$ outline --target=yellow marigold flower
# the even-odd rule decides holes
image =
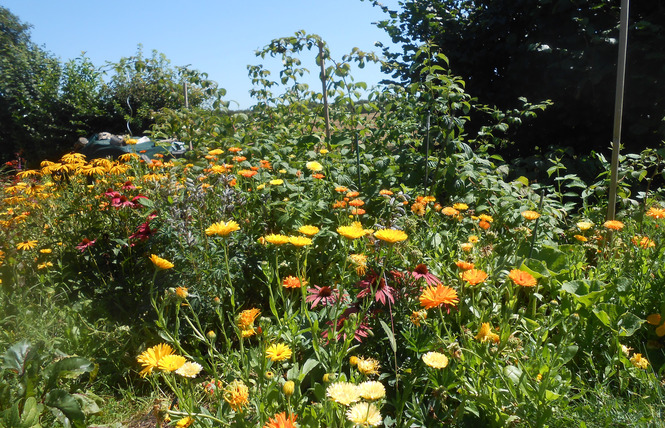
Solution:
[[[510,271],[508,276],[515,284],[528,287],[534,287],[537,283],[536,279],[532,275],[527,272],[518,269],[514,269]]]
[[[180,367],[175,371],[178,375],[189,378],[194,378],[202,371],[202,367],[199,363],[187,361]]]
[[[635,353],[630,359],[631,363],[636,367],[643,369],[645,369],[648,367],[649,363],[647,359],[643,357],[641,353]]]
[[[223,395],[224,399],[231,407],[235,412],[242,410],[242,408],[248,404],[249,390],[247,386],[240,380],[234,380],[224,389],[224,393]]]
[[[479,220],[484,221],[491,223],[493,222],[493,217],[490,216],[485,214],[482,214],[478,216],[478,218]]]
[[[221,221],[213,224],[204,231],[209,236],[215,235],[222,236],[226,236],[235,231],[239,230],[240,228],[237,222],[230,220],[232,221],[225,222]]]
[[[310,236],[312,236],[318,233],[320,229],[318,227],[310,225],[303,225],[297,230],[301,233]]]
[[[37,265],[38,270],[44,269],[49,267],[53,267],[53,263],[51,262],[44,262],[46,263],[38,264],[38,267]]]
[[[165,259],[162,258],[154,254],[151,254],[150,259],[156,268],[166,270],[174,267],[174,264]]]
[[[372,401],[380,399],[385,397],[386,393],[385,387],[381,382],[375,381],[366,381],[358,384],[358,389],[360,397]]]
[[[301,247],[305,246],[310,245],[312,244],[312,240],[309,238],[301,236],[292,236],[290,237],[289,238],[289,243],[297,247]]]
[[[358,360],[356,367],[361,374],[365,375],[378,374],[378,370],[380,367],[379,361],[373,358],[366,358],[361,357]]]
[[[300,279],[296,277],[292,276],[288,276],[284,279],[282,284],[284,288],[290,288],[288,289],[296,288],[300,288],[302,285]]]
[[[655,247],[655,242],[647,237],[643,237],[635,236],[631,239],[631,242],[635,245],[644,249],[651,248]]]
[[[289,380],[284,383],[284,384],[282,388],[283,392],[287,397],[292,395],[295,391],[295,385],[294,381],[290,380]]]
[[[581,235],[574,235],[574,238],[581,242],[587,242],[588,240],[585,236]]]
[[[656,219],[660,219],[665,218],[665,209],[658,207],[652,206],[645,214],[650,217]]]
[[[425,203],[434,202],[436,201],[436,198],[433,196],[425,196],[423,199],[423,200]]]
[[[488,277],[487,273],[482,270],[476,269],[475,268],[464,271],[461,275],[462,280],[466,281],[469,285],[476,285],[485,281]]]
[[[355,222],[349,226],[341,226],[336,229],[338,233],[346,238],[351,240],[359,238],[364,236],[371,232],[367,230],[362,228],[362,226],[359,222]]]
[[[282,179],[274,179],[269,181],[269,184],[274,186],[278,185],[282,185],[284,182],[284,180]]]
[[[172,355],[166,355],[161,358],[158,363],[158,368],[166,372],[170,372],[174,371],[178,369],[183,365],[184,365],[186,361],[185,357],[179,355],[175,355],[171,354]]]
[[[624,225],[621,221],[615,220],[607,220],[603,225],[605,228],[618,231],[622,229],[623,229]]]
[[[318,162],[314,161],[311,161],[306,163],[306,168],[314,172],[318,172],[323,170],[323,166]]]
[[[440,212],[445,215],[447,216],[454,217],[459,215],[459,211],[456,209],[452,207],[443,207]]]
[[[225,152],[221,149],[217,148],[218,149],[215,149],[208,151],[208,154],[212,156],[217,156],[222,154]]]
[[[357,402],[360,398],[359,391],[357,385],[347,382],[337,382],[328,386],[326,390],[326,395],[332,400],[337,403],[344,405],[348,405],[352,403]]]
[[[277,245],[281,245],[289,242],[289,237],[285,235],[277,234],[269,234],[264,237],[265,241],[269,242],[269,243]]]
[[[324,148],[320,149],[319,152],[320,154],[324,154],[324,155],[330,152],[328,151],[330,150],[328,150]]]
[[[500,342],[500,337],[496,333],[492,332],[491,327],[489,323],[482,323],[481,327],[478,333],[475,338],[483,343],[489,341],[496,343]]]
[[[135,153],[127,153],[120,155],[118,158],[120,161],[127,162],[133,159],[138,159],[139,157],[139,155]]]
[[[541,215],[537,212],[536,211],[526,210],[521,213],[522,217],[523,217],[527,220],[534,220],[538,219]]]
[[[468,242],[474,244],[472,243],[477,243],[479,241],[479,237],[475,235],[470,235],[468,238]]]
[[[662,324],[655,329],[655,331],[658,337],[662,337],[665,336],[665,323],[663,324]]]
[[[359,276],[363,276],[365,274],[367,265],[367,256],[363,254],[351,254],[350,253],[349,258],[356,266],[356,272]]]
[[[269,346],[266,350],[266,357],[273,361],[280,361],[288,359],[292,356],[292,352],[288,345],[280,343],[278,343]]]
[[[358,426],[367,427],[372,427],[382,425],[382,417],[377,407],[371,403],[361,402],[355,404],[347,410],[346,415],[347,419]]]
[[[169,344],[160,344],[147,349],[137,357],[137,361],[145,368],[139,373],[143,377],[151,373],[153,369],[157,368],[159,363],[162,358],[168,355],[172,355],[174,351]]]
[[[443,354],[435,351],[431,351],[423,354],[422,359],[425,364],[430,367],[439,369],[447,367],[449,361],[447,357]]]
[[[188,416],[185,417],[181,419],[176,423],[176,427],[181,428],[187,428],[191,426],[193,424],[194,420],[194,419]]]
[[[351,356],[349,359],[349,364],[352,366],[356,366],[358,364],[359,358],[356,356]]]
[[[383,229],[375,232],[374,236],[379,239],[386,242],[393,243],[404,241],[408,238],[408,235],[404,232],[400,230],[392,229]]]
[[[175,294],[179,297],[183,299],[186,299],[188,296],[189,295],[187,287],[177,287],[175,290]]]
[[[418,311],[412,311],[412,313],[410,316],[411,323],[418,327],[422,326],[421,325],[421,322],[425,320],[427,318],[427,314],[426,310],[422,310]]]
[[[464,203],[455,203],[454,205],[453,203],[453,208],[460,211],[465,211],[468,209],[468,205]]]
[[[429,309],[441,306],[442,305],[456,306],[459,301],[459,299],[456,291],[450,287],[440,284],[436,285],[438,286],[427,286],[423,291],[419,298],[420,303],[425,309]]]
[[[38,242],[37,240],[26,240],[28,241],[20,242],[18,243],[16,248],[19,250],[29,250],[35,248]]]

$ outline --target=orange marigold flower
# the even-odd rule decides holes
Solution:
[[[349,206],[358,207],[362,206],[366,203],[360,199],[354,199],[349,202],[348,203]]]
[[[665,218],[665,209],[658,207],[653,206],[645,213],[646,215],[655,219],[660,219]]]
[[[425,212],[426,212],[425,205],[422,203],[414,203],[411,207],[411,211],[415,214],[419,216],[424,216]]]
[[[233,153],[237,153],[241,151],[242,151],[242,149],[238,147],[231,147],[227,150],[230,152]]]
[[[459,301],[459,299],[456,291],[450,287],[441,284],[434,286],[427,286],[423,291],[419,298],[420,303],[426,310],[444,305],[447,306],[456,306]]]
[[[282,284],[284,288],[300,288],[302,284],[299,278],[293,276],[289,276],[284,279]]]
[[[351,210],[351,214],[354,215],[363,215],[367,212],[364,209],[360,208],[355,208]]]
[[[527,220],[534,220],[538,219],[541,215],[535,211],[527,210],[525,211],[524,211],[520,214]]]
[[[585,236],[581,235],[574,235],[574,238],[581,242],[587,242],[588,240]]]
[[[325,175],[324,174],[316,173],[311,175],[313,176],[312,177],[316,179],[321,179],[325,178]]]
[[[657,326],[661,324],[661,315],[658,313],[654,313],[647,316],[646,320],[649,324]]]
[[[385,189],[382,189],[379,193],[379,195],[384,196],[389,196],[393,195],[393,192],[389,190]]]
[[[508,276],[515,284],[523,286],[530,287],[535,286],[537,283],[536,279],[532,275],[527,272],[518,269],[514,269],[510,271]]]
[[[246,178],[250,178],[256,175],[257,173],[257,171],[247,170],[242,170],[238,172],[240,173],[239,174]]]
[[[605,228],[618,231],[622,229],[623,229],[624,225],[621,221],[615,220],[607,220],[603,225]]]
[[[476,285],[485,281],[488,277],[487,273],[482,270],[476,269],[475,268],[464,271],[461,275],[462,280],[466,281],[469,285]]]
[[[295,422],[298,416],[294,415],[286,416],[285,412],[275,415],[274,418],[270,418],[263,428],[296,428]]]
[[[232,158],[233,161],[238,162],[242,162],[246,160],[247,158],[243,156],[236,156]]]
[[[447,216],[454,217],[459,215],[459,211],[456,209],[452,207],[445,207],[441,209],[441,213]]]
[[[350,191],[345,195],[349,198],[354,198],[358,197],[360,193],[356,191]]]
[[[341,201],[337,201],[332,205],[333,209],[338,208],[342,208],[346,207],[347,203],[346,201],[340,200]]]
[[[490,223],[484,220],[480,220],[479,223],[479,227],[483,229],[484,230],[486,230],[490,228]]]
[[[460,260],[455,263],[458,268],[464,271],[472,269],[474,269],[474,264],[469,262],[463,261]]]
[[[631,239],[631,242],[635,245],[644,249],[651,248],[655,247],[655,242],[647,237],[643,237],[635,236]]]
[[[431,202],[435,202],[436,200],[437,199],[433,196],[426,196],[423,198],[423,202],[427,203]]]
[[[344,186],[337,186],[336,188],[335,186],[335,191],[342,193],[347,192],[348,190],[348,188]]]
[[[231,407],[235,412],[242,410],[242,408],[248,404],[249,390],[247,386],[240,380],[235,380],[227,386],[224,390],[224,394],[223,395],[224,399]]]

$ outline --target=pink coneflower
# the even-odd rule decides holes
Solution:
[[[149,216],[147,220],[143,223],[137,227],[137,231],[128,237],[131,239],[137,239],[140,241],[144,241],[148,239],[156,230],[150,228],[150,220],[155,216]]]
[[[306,298],[306,302],[312,303],[311,307],[312,309],[319,304],[326,306],[330,306],[336,303],[339,297],[339,291],[329,286],[320,286],[314,285],[313,288],[306,289],[310,294]]]
[[[423,278],[427,285],[435,285],[443,282],[435,276],[429,272],[428,267],[424,264],[418,264],[412,272],[408,272],[413,278],[417,280]]]
[[[131,181],[127,181],[123,184],[122,189],[125,190],[133,190],[137,188],[135,187]]]
[[[96,239],[94,240],[89,240],[88,238],[84,238],[81,243],[76,246],[76,249],[81,250],[79,251],[83,252],[88,248],[94,245],[96,241]]]
[[[392,305],[395,302],[396,290],[386,283],[386,275],[380,279],[376,272],[372,271],[356,285],[362,290],[357,295],[358,300],[374,294],[375,301],[380,302],[385,306],[389,300]],[[397,272],[389,272],[393,280],[402,275]]]
[[[345,341],[347,335],[344,331],[344,324],[349,318],[351,314],[356,314],[360,311],[358,306],[352,306],[344,311],[335,323],[330,321],[326,324],[333,327],[333,334],[336,333],[336,340],[344,339]],[[366,317],[356,328],[354,332],[354,339],[359,342],[368,337],[368,336],[372,329],[366,324]],[[322,333],[323,338],[330,340],[329,331],[327,330]]]

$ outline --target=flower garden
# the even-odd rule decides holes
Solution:
[[[581,186],[572,176],[554,186],[540,186],[522,177],[507,179],[500,160],[463,150],[449,156],[458,187],[455,192],[428,192],[400,181],[407,169],[419,168],[417,151],[404,161],[397,150],[367,148],[378,153],[358,184],[351,145],[253,143],[200,148],[186,159],[144,161],[132,153],[115,160],[89,159],[73,152],[39,167],[5,175],[0,213],[3,229],[1,258],[3,373],[1,390],[4,426],[23,427],[59,421],[67,426],[86,426],[96,420],[114,423],[113,408],[102,392],[121,384],[125,402],[144,397],[158,426],[307,427],[430,426],[564,426],[586,421],[648,424],[661,417],[664,320],[663,224],[665,212],[653,193],[643,193],[641,203],[625,203],[616,220],[605,221],[603,203],[571,203],[566,192]]]

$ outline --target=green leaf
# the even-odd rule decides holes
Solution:
[[[302,368],[298,376],[298,381],[302,381],[308,373],[318,365],[318,360],[313,358],[310,358],[304,363]]]
[[[546,401],[552,401],[556,400],[561,397],[561,395],[549,390],[546,390],[545,393],[545,397]]]
[[[3,356],[2,369],[7,369],[13,371],[21,376],[29,360],[29,357],[31,346],[27,341],[22,341],[15,344],[8,349]]]
[[[565,364],[569,361],[575,356],[578,351],[579,347],[576,345],[572,345],[565,347],[561,354],[561,364]]]
[[[63,423],[69,422],[74,428],[85,428],[85,416],[76,398],[67,392],[61,389],[53,389],[46,394],[44,403],[49,407],[59,410],[66,419]]]
[[[617,323],[617,325],[619,332],[619,336],[622,337],[632,336],[641,326],[644,322],[646,321],[629,312],[623,314]]]
[[[390,342],[391,347],[394,353],[395,352],[396,352],[397,347],[395,337],[390,327],[382,320],[380,320],[380,323],[388,338]]]
[[[518,386],[520,382],[523,372],[520,368],[516,366],[509,365],[505,367],[503,371],[505,376],[509,378],[515,386]]]
[[[74,379],[87,372],[93,372],[95,369],[95,364],[86,358],[80,357],[68,357],[61,360],[57,361],[50,365],[45,370],[45,377],[47,381],[46,390],[50,389],[54,387],[58,379],[65,378]]]

